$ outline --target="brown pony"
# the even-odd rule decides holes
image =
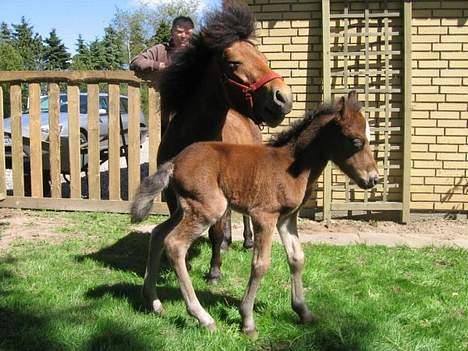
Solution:
[[[251,276],[240,307],[243,331],[251,335],[256,329],[253,314],[254,299],[262,277],[269,268],[273,230],[277,228],[285,247],[292,276],[292,307],[302,322],[311,321],[313,317],[305,303],[302,282],[304,258],[297,231],[297,214],[310,195],[311,187],[320,175],[330,159],[362,188],[371,188],[378,182],[378,173],[366,133],[368,126],[353,91],[346,100],[343,96],[335,106],[325,106],[293,126],[268,145],[237,145],[215,142],[197,143],[188,147],[176,157],[162,165],[155,174],[144,180],[132,206],[132,221],[138,221],[146,217],[151,207],[154,197],[170,184],[176,192],[178,208],[169,219],[155,228],[151,235],[150,250],[143,288],[144,296],[153,310],[159,314],[163,308],[154,287],[159,274],[161,251],[165,248],[178,277],[188,312],[204,326],[211,330],[215,328],[215,321],[201,306],[195,294],[185,263],[185,256],[192,242],[210,226],[221,218],[229,207],[251,217],[254,228],[254,243]]]
[[[261,135],[257,124],[265,124],[272,127],[277,126],[292,109],[292,92],[279,75],[271,70],[265,57],[256,47],[251,40],[255,32],[255,19],[247,6],[230,3],[221,11],[216,11],[208,14],[199,34],[193,37],[191,46],[175,57],[171,65],[162,73],[160,80],[161,104],[173,117],[163,137],[157,156],[158,164],[162,164],[171,159],[190,144],[200,141],[222,141],[231,143],[250,144],[261,143]],[[220,275],[221,256],[220,251],[225,231],[228,240],[230,240],[230,211],[211,226],[209,233],[213,249],[209,279],[217,279]],[[170,186],[164,194],[171,214],[177,207],[177,202]],[[250,226],[246,225],[244,247],[252,246],[251,235],[248,230]]]

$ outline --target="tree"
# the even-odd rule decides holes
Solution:
[[[6,71],[15,70],[19,70],[23,69],[23,59],[19,53],[11,44],[2,42],[0,44],[0,70]]]
[[[3,22],[0,25],[0,43],[10,43],[12,38],[12,33],[7,23]]]
[[[67,49],[58,36],[55,29],[52,29],[49,35],[49,37],[44,40],[45,45],[43,53],[44,68],[47,70],[62,70],[67,69],[70,65],[70,55],[67,51]]]
[[[33,33],[33,26],[27,23],[24,17],[21,18],[21,23],[16,25],[12,25],[14,30],[12,34],[12,44],[21,56],[24,64],[24,69],[29,70],[37,70],[42,68],[42,57],[43,45],[41,36],[37,33]]]
[[[174,0],[170,2],[162,2],[157,5],[146,5],[144,1],[140,1],[140,5],[135,9],[126,11],[117,9],[115,14],[111,23],[112,27],[119,33],[123,41],[123,45],[125,52],[124,58],[127,64],[136,55],[149,46],[170,40],[170,27],[174,17],[182,15],[189,16],[197,23],[197,11],[200,6],[200,2],[196,0]]]
[[[71,65],[72,69],[79,70],[92,70],[92,59],[90,55],[90,51],[87,45],[80,34],[77,40],[76,46],[77,48],[77,53],[73,56]]]
[[[123,61],[122,57],[123,49],[123,45],[121,37],[114,29],[112,26],[109,26],[104,29],[105,33],[102,43],[104,58],[105,67],[102,69],[117,69],[121,68]]]

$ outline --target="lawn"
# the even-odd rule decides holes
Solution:
[[[239,332],[240,318],[237,308],[247,283],[251,256],[237,243],[224,255],[223,278],[217,286],[208,286],[202,278],[208,267],[210,251],[206,239],[197,242],[191,252],[192,278],[200,300],[217,322],[218,331],[212,334],[200,328],[186,312],[173,270],[165,268],[160,290],[166,313],[160,317],[145,311],[140,300],[140,291],[146,256],[147,235],[131,231],[127,215],[39,212],[38,216],[61,216],[68,224],[61,229],[65,240],[61,242],[35,242],[17,241],[0,259],[0,350],[346,350],[468,350],[468,251],[460,249],[419,249],[354,246],[305,246],[306,262],[304,281],[307,302],[319,320],[313,325],[299,325],[290,305],[290,290],[288,268],[281,244],[274,244],[272,266],[264,279],[258,295],[255,310],[259,337],[253,340]],[[154,217],[149,220],[155,222],[163,219]]]

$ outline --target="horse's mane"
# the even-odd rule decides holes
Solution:
[[[201,81],[210,60],[213,55],[220,53],[226,48],[236,41],[241,40],[246,40],[255,36],[255,19],[251,11],[246,5],[242,5],[235,3],[230,3],[221,10],[213,11],[207,14],[206,19],[199,32],[193,35],[190,46],[175,54],[170,66],[162,72],[160,79],[159,85],[161,97],[161,103],[168,112],[173,112],[177,113],[183,105],[196,89],[197,84]]]
[[[268,145],[275,147],[280,147],[285,145],[289,143],[297,141],[299,137],[306,128],[314,121],[319,117],[323,115],[329,115],[338,113],[336,106],[328,105],[322,105],[315,111],[311,111],[307,112],[304,118],[295,122],[286,130],[273,137],[269,140]],[[317,133],[319,126],[318,126],[309,132],[313,133]],[[311,139],[315,136],[314,135],[310,135]]]

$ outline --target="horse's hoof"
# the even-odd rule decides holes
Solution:
[[[254,243],[252,239],[245,239],[243,245],[243,246],[245,249],[249,249],[253,248]]]
[[[300,318],[300,322],[303,324],[307,324],[314,323],[316,320],[316,318],[312,313],[308,312],[306,313],[304,313]]]
[[[217,285],[221,277],[221,274],[217,274],[207,273],[205,276],[206,282],[211,285]]]
[[[220,247],[221,251],[227,251],[229,248],[231,244],[231,242],[227,240],[223,240]]]

